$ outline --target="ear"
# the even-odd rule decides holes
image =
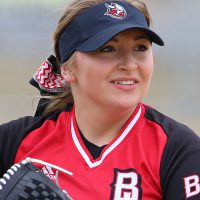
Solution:
[[[62,67],[61,65],[61,73],[62,77],[66,82],[71,83],[76,82],[76,78],[75,74],[72,69],[70,69],[67,65],[63,65]]]

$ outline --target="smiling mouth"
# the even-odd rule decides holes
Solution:
[[[127,80],[129,81],[113,81],[110,83],[121,85],[134,85],[135,83],[135,81],[131,80]]]

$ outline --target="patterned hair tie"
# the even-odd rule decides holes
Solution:
[[[57,65],[56,58],[52,55],[44,61],[37,71],[33,76],[29,82],[32,85],[38,89],[39,89],[41,95],[44,96],[48,95],[49,96],[56,95],[63,92],[64,88],[62,84],[62,81],[63,79],[60,73],[60,67]]]

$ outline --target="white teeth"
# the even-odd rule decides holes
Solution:
[[[126,81],[114,81],[113,83],[117,84],[128,85],[133,85],[134,83],[134,81],[130,80]]]

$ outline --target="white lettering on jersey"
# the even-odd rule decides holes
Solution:
[[[113,183],[111,184],[112,188],[111,196],[111,200],[140,200],[141,198],[141,191],[142,191],[140,186],[141,182],[141,179],[138,173],[136,173],[134,169],[123,170],[115,169],[115,175]]]
[[[200,189],[199,176],[197,175],[191,175],[193,176],[185,177],[184,180],[185,188],[186,198],[188,198],[196,195],[200,193]]]

